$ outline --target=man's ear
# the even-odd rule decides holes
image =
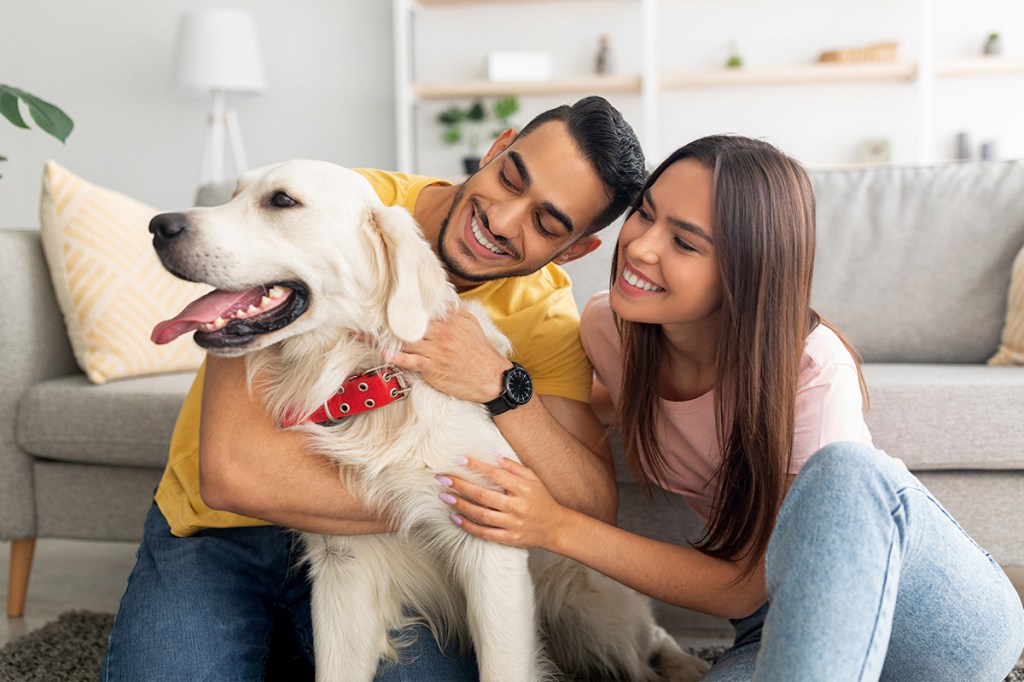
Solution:
[[[564,251],[553,259],[554,264],[562,265],[578,259],[590,253],[599,247],[602,242],[599,236],[595,235],[588,235],[579,239]]]
[[[483,167],[499,154],[509,147],[518,136],[518,131],[513,128],[508,128],[501,133],[494,141],[488,151],[481,160],[480,166]]]

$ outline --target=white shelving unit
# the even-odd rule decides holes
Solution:
[[[502,5],[527,13],[556,4],[569,5],[580,0],[393,0],[395,57],[397,168],[416,172],[416,109],[425,102],[514,94],[522,97],[559,95],[614,94],[637,95],[642,116],[633,123],[647,151],[660,155],[659,133],[664,94],[687,89],[869,83],[892,83],[914,88],[917,163],[934,162],[933,113],[936,83],[939,79],[987,76],[1024,75],[1024,59],[985,57],[939,60],[935,58],[932,0],[907,0],[914,4],[918,46],[911,59],[895,62],[813,63],[773,68],[751,67],[676,71],[660,69],[658,23],[665,5],[686,0],[603,0],[634,6],[640,27],[640,43],[630,48],[639,54],[639,69],[632,73],[601,76],[583,75],[540,82],[496,83],[478,79],[455,80],[448,82],[418,82],[412,69],[416,15],[436,7]]]

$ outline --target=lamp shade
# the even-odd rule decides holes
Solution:
[[[176,83],[184,91],[207,93],[217,90],[223,91],[259,93],[267,89],[256,24],[253,16],[245,10],[234,8],[208,8],[185,13],[180,20],[176,57]]]

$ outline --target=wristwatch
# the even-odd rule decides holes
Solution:
[[[503,389],[501,394],[496,398],[484,404],[492,417],[513,409],[528,402],[533,395],[533,386],[531,376],[523,366],[517,363],[513,363],[513,367],[503,372]]]

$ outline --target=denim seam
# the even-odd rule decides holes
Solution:
[[[895,493],[899,496],[906,492],[914,492],[922,494],[931,505],[941,512],[944,517],[975,547],[994,565],[998,566],[998,564],[988,551],[982,547],[969,535],[949,512],[926,489],[916,486],[908,486],[910,485],[898,489]],[[896,509],[895,507],[889,514],[895,513]],[[904,505],[902,501],[897,507]]]
[[[866,669],[878,632],[878,625],[881,618],[881,614],[890,577],[890,568],[892,561],[894,539],[896,535],[896,529],[893,528],[890,540],[885,573],[885,578],[880,591],[879,603],[876,611],[875,622],[872,630],[872,634],[867,646],[861,670],[858,679],[864,681]]]

